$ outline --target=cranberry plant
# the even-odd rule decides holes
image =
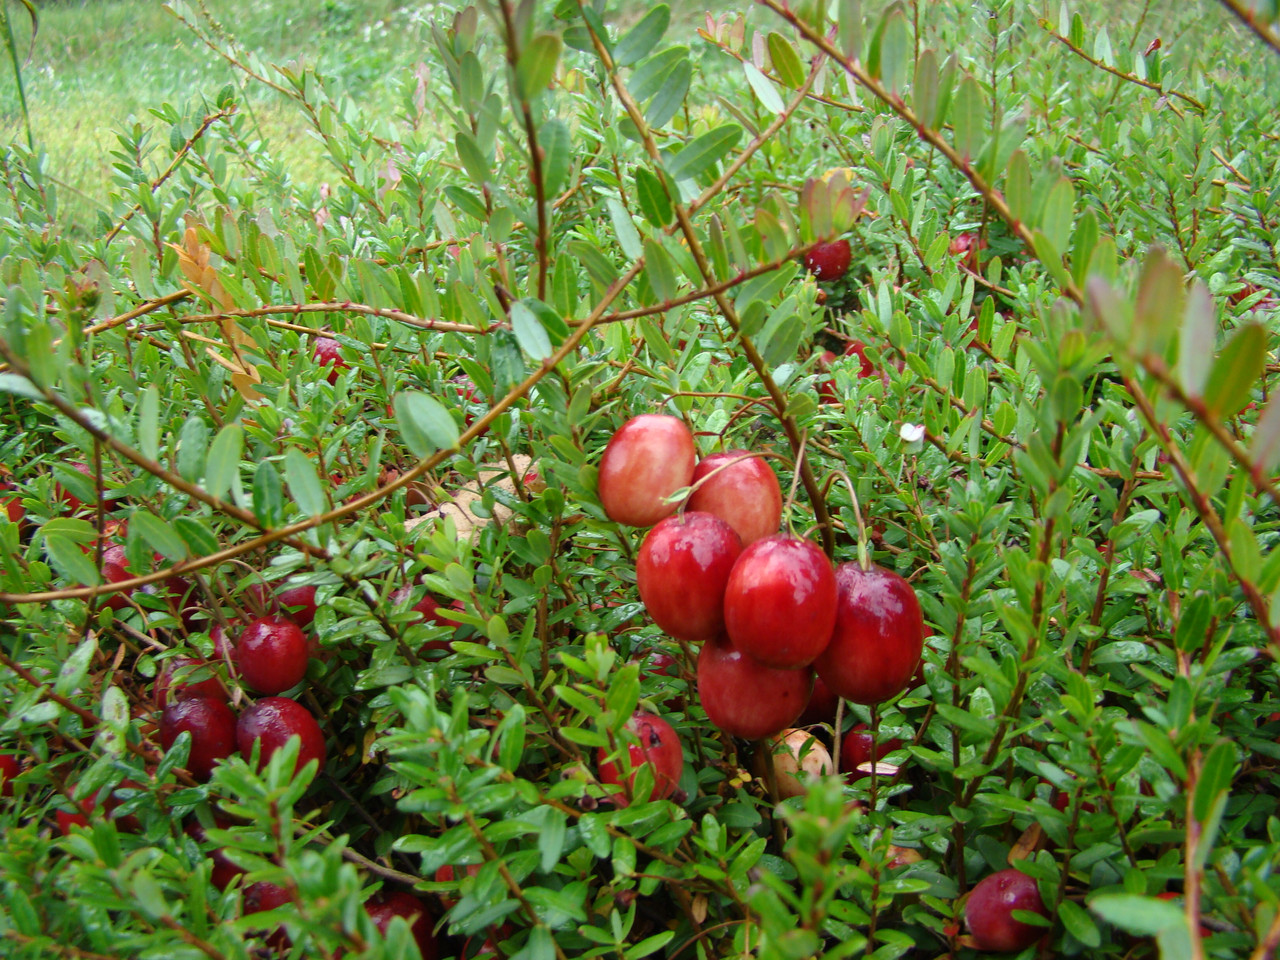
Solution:
[[[13,145],[3,158],[0,343],[0,692],[0,942],[7,957],[685,957],[936,956],[1269,957],[1280,943],[1276,672],[1280,561],[1274,561],[1280,409],[1274,405],[1276,162],[1265,81],[1280,45],[1269,11],[1232,0],[1210,6],[759,2],[688,29],[661,3],[616,23],[602,2],[437,5],[423,62],[385,64],[402,81],[394,119],[376,119],[305,60],[267,63],[199,3],[170,0],[189,40],[225,59],[228,82],[121,130],[109,153],[117,188],[96,222],[59,230],[58,190],[39,154]],[[699,648],[723,660],[722,639],[663,632],[640,601],[636,564],[647,530],[614,522],[652,453],[598,478],[606,444],[644,413],[683,420],[701,456],[748,450],[781,481],[781,530],[809,540],[820,564],[851,564],[915,591],[926,626],[923,659],[903,690],[811,705],[801,722],[842,769],[791,788],[768,737],[749,742],[716,727],[702,701],[749,727],[809,680],[762,685],[734,666],[705,681]],[[240,101],[244,88],[271,92],[305,117],[331,179],[295,182]],[[735,601],[730,618],[750,632],[753,603]]]

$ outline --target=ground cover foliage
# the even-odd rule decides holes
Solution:
[[[1027,956],[1270,956],[1280,942],[1277,793],[1275,482],[1280,414],[1267,400],[1274,373],[1276,140],[1266,82],[1280,47],[1265,10],[1209,5],[763,3],[682,31],[661,5],[617,27],[598,5],[531,3],[429,10],[431,43],[397,68],[396,115],[373,122],[306,60],[270,63],[194,2],[168,8],[234,78],[119,132],[111,203],[74,231],[63,230],[46,157],[15,142],[3,157],[0,457],[8,509],[0,512],[0,751],[18,757],[0,800],[0,954],[16,957],[414,957],[419,949],[404,922],[379,931],[361,906],[376,885],[423,896],[444,957],[975,956],[963,899],[981,878],[1013,864],[1036,881],[1047,915]],[[875,709],[849,704],[815,734],[830,743],[861,722],[895,747],[872,777],[820,779],[784,801],[759,752],[709,725],[694,685],[696,651],[661,634],[637,600],[634,559],[644,533],[606,519],[594,483],[601,450],[628,417],[657,411],[684,418],[704,454],[737,447],[767,452],[789,501],[783,523],[846,563],[865,553],[913,583],[930,633],[918,682]],[[283,587],[316,588],[307,677],[288,691],[320,721],[328,758],[295,771],[296,739],[264,767],[239,754],[193,777],[186,734],[162,749],[154,678],[186,656],[244,712],[252,701],[212,636],[268,609]],[[679,733],[687,760],[677,793],[657,800],[645,766],[625,806],[599,780],[599,750],[622,764],[636,705],[661,714]],[[269,90],[304,119],[329,179],[298,183],[239,107],[243,88]],[[805,275],[804,254],[839,237],[853,249],[850,272],[831,282]],[[284,906],[247,914],[242,889],[263,881],[288,892]],[[445,623],[412,610],[427,590],[449,614]],[[338,341],[341,367],[314,358],[321,334]]]

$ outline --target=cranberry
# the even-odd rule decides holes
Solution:
[[[671,636],[694,644],[716,637],[724,628],[725,590],[732,570],[742,550],[740,538],[729,523],[709,513],[689,511],[661,520],[646,536],[636,559],[636,575],[639,594],[654,622]]]
[[[318,761],[317,776],[324,766],[326,757],[324,736],[317,722],[307,709],[292,699],[281,697],[267,697],[260,700],[241,714],[236,725],[236,738],[241,753],[247,758],[251,756],[254,742],[261,741],[260,765],[264,767],[273,754],[284,746],[292,735],[302,738],[295,773],[313,758]]]
[[[814,662],[814,667],[834,693],[854,702],[869,705],[887,700],[905,689],[920,661],[925,633],[920,604],[910,584],[896,573],[875,565],[864,571],[857,563],[845,563],[835,573],[839,592],[834,631],[829,645]]]
[[[179,734],[185,730],[191,733],[191,742],[187,768],[196,779],[203,781],[209,778],[216,763],[236,751],[236,718],[229,706],[220,699],[197,697],[170,703],[163,711],[159,726],[159,738],[165,750],[171,749]]]
[[[12,797],[14,792],[12,780],[21,772],[17,755],[3,752],[0,756],[0,797]]]
[[[241,678],[255,691],[266,694],[280,693],[298,684],[304,677],[308,662],[308,645],[306,637],[296,623],[282,616],[269,616],[253,620],[241,634],[236,646],[235,659]]]
[[[819,281],[832,282],[840,279],[845,276],[851,264],[851,247],[847,239],[841,239],[826,243],[819,243],[805,256],[805,265],[809,272]]]
[[[383,891],[365,903],[365,909],[381,934],[385,935],[393,918],[398,916],[404,918],[409,924],[410,930],[424,960],[437,960],[438,948],[433,931],[434,919],[423,900],[407,891]]]
[[[747,450],[735,449],[705,457],[697,464],[691,483],[696,486],[687,503],[687,510],[709,512],[728,522],[740,536],[744,547],[760,539],[777,533],[781,519],[782,497],[777,477],[763,457],[750,456]]]
[[[336,339],[325,337],[317,337],[314,342],[313,357],[320,367],[330,367],[327,377],[329,384],[336,384],[342,370],[349,369],[349,365],[341,359],[341,345]]]
[[[306,629],[312,625],[316,612],[316,587],[312,585],[306,585],[286,589],[278,593],[279,604],[287,611],[286,615],[301,628]]]
[[[665,500],[690,482],[694,472],[696,456],[692,435],[681,419],[667,415],[647,414],[628,420],[614,435],[606,447],[599,467],[598,488],[601,503],[607,516],[615,522],[632,526],[647,527],[674,513],[679,504]]]
[[[280,908],[294,901],[293,894],[287,889],[276,884],[268,882],[258,882],[247,887],[243,892],[243,914],[248,915]],[[291,941],[282,925],[264,937],[265,944],[277,953],[283,953],[291,947]]]
[[[703,645],[697,662],[697,688],[701,703],[711,723],[728,734],[752,740],[774,735],[792,725],[810,698],[813,684],[813,672],[809,669],[776,669],[765,666],[735,648],[727,637],[722,636]]]
[[[630,802],[628,798],[634,786],[635,771],[646,762],[652,766],[654,787],[651,799],[657,800],[671,796],[676,790],[683,772],[684,760],[682,745],[673,728],[661,717],[645,711],[636,711],[626,724],[626,729],[635,734],[638,742],[626,744],[632,773],[626,779],[625,789],[610,796],[618,807],[626,807]],[[609,758],[609,750],[601,747],[598,753],[600,782],[607,784],[621,785],[623,781],[623,769]]]
[[[829,645],[836,616],[836,577],[824,552],[810,541],[784,534],[758,540],[743,551],[730,575],[725,594],[724,607],[726,630],[735,647],[765,666],[782,670],[808,666]]]
[[[796,721],[796,726],[805,727],[821,723],[834,724],[840,698],[831,691],[821,677],[816,677],[812,693],[804,711]]]
[[[1047,928],[1027,924],[1012,917],[1013,910],[1022,910],[1048,917],[1035,880],[1014,868],[1008,868],[985,877],[972,890],[965,904],[966,923],[979,950],[994,952],[1007,952],[1020,951],[1032,945],[1047,932]]]
[[[164,661],[154,685],[154,698],[157,705],[163,709],[171,700],[179,701],[197,698],[205,698],[226,701],[228,697],[227,691],[216,675],[199,680],[188,679],[196,672],[209,666],[206,661],[184,656],[175,656]]]
[[[873,736],[865,724],[858,724],[843,736],[841,741],[840,768],[849,783],[870,776],[869,772],[857,769],[862,765],[877,762],[886,755],[903,747],[900,739],[892,738],[873,744]]]

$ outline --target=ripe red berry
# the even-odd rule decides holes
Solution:
[[[225,890],[236,876],[244,875],[246,870],[233,864],[226,856],[223,848],[218,847],[208,851],[208,857],[213,863],[213,869],[211,873],[211,883],[220,890]],[[202,846],[209,842],[205,827],[193,816],[188,819],[183,828],[185,833]],[[216,812],[213,815],[215,828],[225,829],[232,825],[232,820]]]
[[[687,503],[687,510],[711,513],[728,522],[740,536],[744,547],[758,540],[778,533],[782,509],[782,497],[777,477],[763,457],[751,456],[747,459],[748,451],[735,449],[705,457],[697,464],[691,482],[696,486]]]
[[[700,700],[710,722],[725,733],[752,740],[774,735],[791,726],[803,710],[812,692],[813,672],[809,669],[775,669],[763,665],[735,648],[725,635],[702,645],[697,664],[697,687]]]
[[[261,741],[260,766],[265,766],[273,754],[284,746],[292,735],[302,738],[295,773],[313,758],[318,761],[317,776],[325,765],[326,751],[324,736],[317,722],[307,709],[292,699],[281,697],[267,697],[260,700],[241,714],[236,725],[236,740],[243,757],[250,758],[255,741]]]
[[[726,630],[735,647],[765,666],[783,670],[808,666],[828,646],[836,616],[836,579],[829,560],[819,547],[809,541],[784,534],[758,540],[743,551],[729,576],[724,603]]]
[[[815,677],[812,693],[804,711],[796,721],[796,727],[805,727],[821,723],[834,724],[837,712],[840,698],[829,690],[825,682],[819,677]]]
[[[235,659],[242,680],[254,691],[265,694],[280,693],[298,684],[305,675],[308,661],[308,643],[305,635],[297,624],[287,618],[279,616],[267,616],[252,621],[241,634],[236,646]]]
[[[651,799],[662,799],[670,796],[676,791],[683,772],[684,763],[683,748],[673,728],[661,717],[645,711],[636,711],[626,724],[626,728],[636,735],[637,741],[627,745],[631,774],[627,778],[624,790],[612,795],[613,802],[621,808],[628,805],[637,770],[644,762],[651,765],[654,781],[654,787]],[[609,750],[601,747],[598,753],[600,783],[621,785],[623,781],[623,768],[609,758]]]
[[[805,262],[807,270],[819,281],[830,282],[841,279],[847,272],[851,263],[851,248],[847,239],[841,239],[831,242],[818,244],[806,255]]]
[[[0,797],[12,797],[14,793],[13,780],[18,774],[20,770],[19,762],[16,755],[4,752],[0,757]]]
[[[336,339],[325,337],[317,337],[314,342],[313,357],[320,367],[330,367],[327,377],[329,384],[336,384],[342,369],[349,369],[349,365],[341,359],[341,345]]]
[[[248,915],[276,909],[293,902],[293,894],[287,889],[271,882],[258,882],[247,887],[243,892],[243,914]],[[265,944],[277,953],[285,953],[291,946],[291,941],[282,925],[264,937]]]
[[[106,583],[116,583],[131,579],[132,575],[129,571],[125,548],[118,544],[107,547],[103,552],[101,568],[102,580]],[[128,592],[120,591],[106,595],[102,600],[103,605],[110,607],[112,610],[119,611],[128,606]]]
[[[433,877],[434,881],[438,883],[452,883],[456,880],[460,881],[463,875],[470,877],[479,873],[482,868],[480,864],[471,864],[464,867],[456,867],[452,865],[445,865],[438,868]],[[449,910],[458,902],[456,898],[444,893],[438,893],[439,901],[443,909]]]
[[[845,563],[836,573],[839,595],[837,616],[830,644],[814,663],[815,668],[835,694],[857,703],[869,705],[887,700],[905,689],[920,661],[925,633],[921,609],[913,588],[898,574],[875,565],[864,571],[857,563]]]
[[[220,699],[198,697],[174,702],[165,707],[159,723],[159,738],[166,751],[170,749],[182,731],[191,732],[191,742],[187,768],[196,779],[203,781],[209,778],[216,763],[236,751],[236,718],[229,706]]]
[[[886,755],[902,747],[902,741],[894,737],[873,744],[872,734],[865,724],[857,724],[843,736],[841,741],[840,768],[847,782],[852,782],[869,776],[869,771],[857,769],[862,765],[877,762]]]
[[[663,502],[670,496],[690,483],[694,472],[696,456],[692,434],[680,419],[666,415],[650,414],[638,416],[628,421],[616,432],[606,447],[599,467],[598,490],[601,503],[607,516],[616,523],[646,528],[675,512],[679,504]]]
[[[285,615],[303,629],[310,627],[316,614],[316,588],[313,584],[289,588],[281,591],[277,596],[280,607],[284,610]]]
[[[695,644],[716,637],[724,628],[724,598],[730,573],[742,550],[741,540],[729,523],[709,513],[687,511],[660,521],[648,533],[637,555],[636,573],[639,595],[654,622],[672,637]]]
[[[217,676],[207,676],[203,679],[192,679],[192,675],[198,671],[203,674],[212,672],[212,668],[203,660],[182,656],[175,656],[164,661],[154,685],[154,698],[157,706],[163,708],[171,701],[181,701],[199,697],[225,701],[229,698],[227,692]]]
[[[433,931],[434,920],[424,900],[405,891],[393,890],[380,893],[364,903],[366,911],[381,934],[385,936],[393,918],[399,916],[407,921],[423,960],[436,960],[439,951]]]
[[[985,877],[972,890],[965,904],[965,921],[979,950],[995,952],[1010,952],[1023,950],[1034,943],[1047,932],[1047,928],[1025,923],[1012,917],[1013,910],[1022,910],[1048,917],[1048,912],[1043,903],[1035,880],[1015,868],[1008,868]]]

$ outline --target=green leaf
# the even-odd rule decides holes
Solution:
[[[688,144],[666,164],[667,173],[675,180],[697,177],[711,168],[723,157],[733,150],[743,134],[743,129],[740,125],[731,123],[723,125],[698,137]]]
[[[1250,444],[1250,455],[1264,474],[1270,474],[1280,463],[1280,397],[1273,396],[1267,405],[1254,431]]]
[[[1216,341],[1218,324],[1216,311],[1212,297],[1204,283],[1197,278],[1188,292],[1181,328],[1177,372],[1182,388],[1188,397],[1198,397],[1204,387],[1211,368]]]
[[[1025,153],[1021,150],[1016,150],[1010,158],[1006,176],[1005,191],[1006,201],[1013,216],[1019,221],[1026,223],[1032,211],[1032,181],[1029,164]]]
[[[188,555],[186,542],[167,522],[147,511],[138,509],[129,518],[130,531],[136,529],[150,547],[170,560],[177,561],[185,559]]]
[[[156,920],[169,914],[169,910],[165,901],[162,888],[149,871],[143,869],[134,874],[131,885],[134,900],[143,913],[151,919]]]
[[[24,397],[33,400],[44,400],[44,394],[32,381],[20,375],[6,372],[0,374],[0,392]]]
[[[553,117],[544,123],[538,134],[538,143],[543,152],[542,167],[543,187],[549,203],[565,182],[572,164],[573,146],[571,135],[567,123]]]
[[[952,110],[952,122],[954,133],[955,149],[966,162],[978,154],[987,128],[987,106],[984,91],[972,75],[965,74],[956,92]]]
[[[1181,268],[1169,259],[1162,247],[1157,245],[1151,248],[1143,264],[1135,306],[1131,347],[1134,352],[1153,351],[1161,355],[1184,316],[1185,289]]]
[[[516,68],[517,90],[520,100],[531,101],[545,91],[553,78],[562,47],[562,41],[558,35],[550,33],[541,33],[520,54]]]
[[[534,359],[540,362],[546,360],[553,353],[551,342],[545,327],[529,303],[520,299],[511,305],[510,316],[514,334],[521,348]]]
[[[149,386],[142,391],[139,398],[139,408],[137,432],[139,451],[147,458],[154,461],[158,459],[159,451],[159,431],[158,427],[159,407],[159,390],[154,386]]]
[[[660,51],[639,65],[632,74],[628,87],[633,97],[640,102],[646,101],[657,94],[673,81],[678,79],[681,65],[688,65],[689,51],[688,46],[673,46]]]
[[[1154,936],[1166,929],[1183,922],[1184,916],[1180,907],[1173,903],[1139,895],[1117,894],[1099,894],[1088,901],[1089,908],[1105,921],[1129,933],[1140,936]]]
[[[278,526],[283,518],[283,486],[279,475],[272,463],[268,460],[264,460],[259,463],[254,475],[252,490],[253,512],[259,523],[268,528]]]
[[[787,38],[778,32],[770,32],[767,38],[767,46],[774,71],[782,83],[794,89],[798,89],[803,85],[806,75],[802,62],[795,48]]]
[[[398,394],[395,398],[393,405],[397,425],[412,454],[420,459],[426,458],[437,449],[451,449],[457,446],[459,437],[458,427],[449,411],[438,401],[424,393],[410,391]]]
[[[613,52],[613,58],[615,65],[620,67],[632,65],[648,55],[661,39],[670,24],[670,7],[664,3],[650,9],[617,43]]]
[[[1062,176],[1054,185],[1046,198],[1040,224],[1041,229],[1056,251],[1062,252],[1067,250],[1071,238],[1075,192],[1070,179]]]
[[[913,109],[918,120],[927,128],[935,128],[939,97],[939,77],[936,56],[932,48],[922,51],[916,62],[912,88]]]
[[[96,631],[80,642],[72,653],[60,667],[54,691],[60,696],[69,697],[78,690],[88,672],[92,659],[98,648]]]
[[[490,178],[489,164],[473,136],[467,131],[459,130],[455,137],[455,148],[464,170],[475,185],[482,188]]]
[[[188,482],[196,483],[203,479],[208,451],[209,428],[203,419],[197,416],[187,418],[181,430],[177,455],[177,471]]]
[[[1230,417],[1236,415],[1248,400],[1265,366],[1266,361],[1267,339],[1265,329],[1257,323],[1246,323],[1235,331],[1212,366],[1204,396],[1205,406],[1219,417]]]
[[[1101,943],[1101,934],[1094,920],[1084,908],[1072,900],[1064,899],[1059,908],[1059,917],[1068,933],[1087,946],[1095,948],[1099,947]]]
[[[765,109],[776,115],[785,111],[785,103],[771,81],[750,61],[744,60],[743,65],[745,74],[749,84]]]
[[[880,66],[882,83],[891,94],[895,93],[900,95],[905,89],[914,54],[911,32],[902,8],[895,6],[890,9],[885,22],[881,42]]]
[[[622,203],[617,198],[607,198],[606,204],[614,230],[615,237],[622,252],[629,258],[633,260],[640,258],[642,254],[642,247],[639,235],[630,214]]]
[[[662,245],[650,238],[646,238],[643,245],[645,261],[645,271],[655,295],[660,301],[671,301],[678,293],[678,281],[672,260]]]
[[[658,175],[644,167],[637,167],[635,171],[636,192],[641,212],[649,223],[658,227],[664,227],[671,221],[674,213],[671,201]]]
[[[1193,815],[1197,821],[1203,822],[1209,818],[1213,805],[1220,794],[1229,791],[1238,765],[1236,749],[1232,742],[1224,740],[1214,745],[1204,760],[1196,786],[1193,802]]]
[[[219,548],[217,538],[204,522],[197,518],[181,516],[173,519],[172,524],[187,545],[188,549],[193,556],[206,556],[216,552]]]
[[[540,854],[540,870],[545,873],[550,872],[559,860],[563,850],[567,831],[566,814],[549,807],[542,807],[546,812],[538,836],[538,847]]]
[[[92,559],[70,540],[58,535],[52,535],[44,537],[44,548],[56,570],[70,583],[92,586],[101,582],[97,568]]]
[[[662,86],[646,107],[645,112],[645,120],[653,128],[660,128],[667,124],[680,110],[690,89],[693,73],[692,65],[688,59],[680,60],[672,71],[668,82]]]
[[[230,487],[234,478],[238,476],[243,442],[243,433],[239,424],[231,423],[225,425],[218,433],[209,449],[206,467],[205,490],[213,497],[221,499]]]
[[[296,447],[290,447],[285,451],[284,460],[285,478],[291,495],[304,514],[313,517],[323,514],[328,508],[328,502],[314,465],[302,450]]]

